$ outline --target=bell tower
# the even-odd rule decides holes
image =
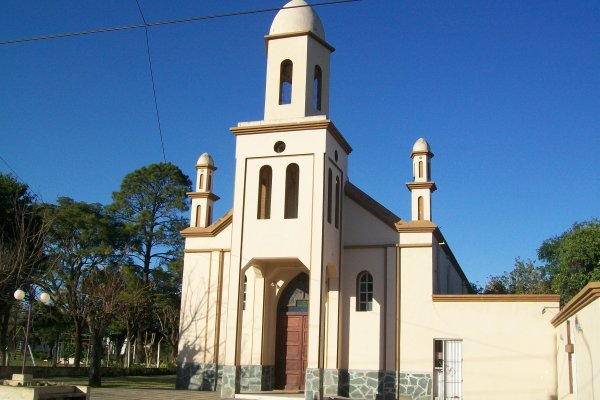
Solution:
[[[423,138],[419,138],[415,143],[412,150],[411,157],[413,161],[413,182],[407,183],[407,186],[411,192],[412,218],[413,221],[432,221],[431,200],[431,193],[435,191],[436,187],[435,183],[431,181],[431,158],[434,156],[430,149],[429,145]]]
[[[278,120],[320,115],[327,116],[329,112],[329,93],[330,55],[335,49],[325,41],[325,32],[320,19],[311,7],[303,0],[292,0],[277,14],[265,39],[267,55],[267,69],[264,120]]]

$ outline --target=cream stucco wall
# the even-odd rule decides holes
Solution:
[[[400,262],[401,266],[400,356],[400,371],[407,372],[433,373],[433,346],[436,339],[453,339],[462,340],[463,361],[463,398],[549,400],[555,395],[556,385],[554,360],[555,354],[555,336],[550,324],[550,314],[542,314],[543,307],[556,307],[559,302],[546,300],[528,301],[525,297],[520,301],[506,297],[504,301],[486,301],[486,296],[455,296],[463,300],[449,301],[433,301],[432,282],[434,267],[433,261],[445,263],[444,258],[433,253],[441,251],[430,233],[428,241],[425,234],[413,234],[403,233],[400,240],[408,246],[401,248]],[[410,241],[423,247],[409,247]]]
[[[592,302],[573,314],[556,327],[556,354],[558,389],[558,400],[573,399],[600,399],[600,363],[598,359],[600,352],[600,298],[597,298]],[[574,349],[572,361],[573,394],[569,393],[569,371],[568,354],[566,350],[567,340],[567,320],[570,326],[571,341]]]

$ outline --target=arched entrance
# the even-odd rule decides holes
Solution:
[[[307,274],[301,273],[292,280],[284,290],[278,303],[277,310],[276,350],[275,363],[275,388],[287,390],[304,390],[305,374],[307,363],[308,327],[309,279]]]

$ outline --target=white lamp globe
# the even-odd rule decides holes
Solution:
[[[42,292],[39,297],[39,299],[42,303],[46,304],[51,300],[51,296],[48,293]]]
[[[19,301],[24,299],[25,297],[25,292],[21,289],[17,289],[14,293],[14,298]]]

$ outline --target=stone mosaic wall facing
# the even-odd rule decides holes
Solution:
[[[305,393],[305,400],[320,400],[331,397],[347,397],[351,399],[380,400],[394,400],[398,399],[431,400],[433,382],[431,373],[359,370],[316,369],[310,368],[306,370]],[[221,391],[221,398],[233,398],[235,393],[242,391],[267,391],[273,389],[274,377],[274,366],[265,365],[261,366],[227,366],[212,364],[188,364],[177,366],[176,389],[184,389],[206,391]]]
[[[240,392],[240,366],[231,366],[227,365],[223,367],[221,395],[222,398],[232,399],[236,393]]]
[[[266,365],[244,365],[240,367],[240,391],[265,391],[272,390],[274,377],[274,366]]]
[[[305,396],[305,400],[322,400],[323,396],[322,395],[323,369],[313,368],[307,368],[306,373],[305,388],[304,392]]]
[[[337,370],[325,369],[323,375],[323,391],[324,397],[331,397],[338,396],[353,399],[393,400],[407,398],[413,400],[430,400],[432,391],[432,379],[431,374],[423,373],[398,373],[394,371],[352,370]]]
[[[408,396],[413,400],[431,400],[432,388],[433,383],[432,374],[428,373],[402,373],[401,371],[398,382],[399,397]]]
[[[178,363],[176,377],[176,389],[184,389],[204,391],[219,391],[221,388],[223,366],[215,364],[184,364]]]

